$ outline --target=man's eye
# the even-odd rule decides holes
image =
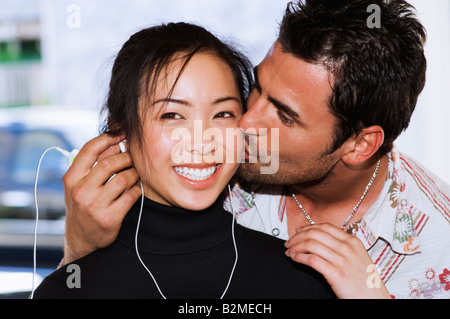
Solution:
[[[279,112],[277,112],[280,119],[282,123],[286,125],[286,126],[290,126],[290,127],[294,125],[295,123],[296,122],[292,120],[287,117],[279,110],[277,111]]]
[[[179,114],[175,113],[166,113],[161,116],[161,119],[180,119],[182,118]]]
[[[229,118],[234,117],[234,114],[230,112],[221,112],[217,114],[213,117],[216,118]]]

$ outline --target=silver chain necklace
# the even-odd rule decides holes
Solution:
[[[348,217],[345,222],[341,228],[343,230],[344,230],[357,211],[360,205],[366,196],[370,189],[378,173],[380,167],[381,159],[379,159],[375,171],[371,179],[366,187],[364,192],[358,203],[357,203],[352,212]],[[290,186],[288,186],[288,188],[294,199],[305,217],[309,222],[312,225],[316,224],[314,222],[306,211],[297,199]]]

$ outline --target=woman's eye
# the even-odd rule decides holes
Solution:
[[[229,118],[234,117],[234,114],[230,112],[221,112],[217,114],[216,114],[214,118]]]
[[[182,118],[179,114],[175,113],[166,113],[161,116],[161,119],[180,119]]]

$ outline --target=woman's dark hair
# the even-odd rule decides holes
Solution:
[[[186,23],[170,23],[144,29],[136,33],[125,43],[116,57],[112,72],[108,97],[103,109],[107,114],[104,130],[114,135],[126,133],[128,141],[141,136],[142,130],[139,113],[139,99],[142,94],[148,94],[152,95],[160,78],[161,72],[173,61],[179,59],[184,62],[176,80],[173,85],[172,90],[186,65],[196,53],[204,52],[213,54],[230,67],[239,90],[242,103],[245,111],[249,91],[252,85],[252,66],[250,62],[245,56],[230,45],[226,44],[202,27]],[[141,139],[137,139],[141,144]]]
[[[322,65],[328,69],[334,80],[332,94],[329,101],[329,108],[338,120],[331,152],[340,147],[347,139],[360,133],[363,128],[373,125],[380,125],[386,134],[384,143],[379,150],[384,153],[391,150],[394,141],[408,126],[419,95],[425,84],[426,62],[423,48],[426,38],[425,29],[415,17],[411,5],[404,1],[396,0],[308,0],[289,3],[280,27],[279,40],[285,51],[309,63]],[[371,26],[367,22],[372,13],[373,4],[379,10],[380,28]]]

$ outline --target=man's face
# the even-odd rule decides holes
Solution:
[[[290,54],[283,52],[281,44],[276,42],[260,65],[255,68],[255,84],[248,101],[248,112],[241,118],[239,125],[245,132],[256,129],[266,128],[267,135],[272,134],[271,128],[278,128],[279,138],[278,149],[265,141],[271,141],[271,137],[264,134],[249,135],[247,139],[246,156],[247,161],[240,166],[239,173],[242,178],[253,183],[285,185],[292,184],[315,183],[326,178],[340,158],[339,150],[330,153],[336,119],[329,110],[328,103],[332,90],[332,77],[324,67],[308,63]],[[263,164],[258,156],[263,147],[265,152],[273,159],[279,159],[279,168],[275,174],[261,174],[261,167],[268,164]],[[250,145],[257,145],[258,150]]]

